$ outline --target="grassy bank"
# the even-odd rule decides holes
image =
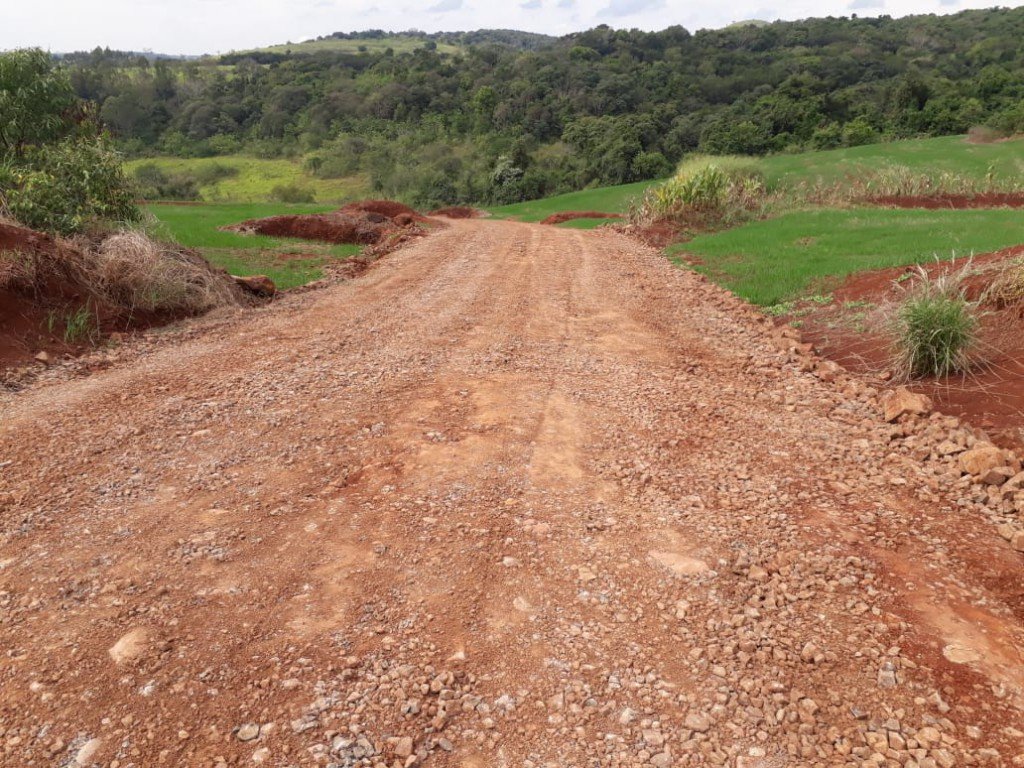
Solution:
[[[697,238],[671,247],[668,254],[692,263],[695,268],[752,303],[769,306],[811,294],[828,293],[843,277],[858,271],[913,264],[939,258],[988,252],[1024,242],[1021,211],[1007,209],[926,211],[860,208],[849,210],[812,210],[795,212]]]

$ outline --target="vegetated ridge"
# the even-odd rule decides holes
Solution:
[[[596,185],[620,184],[665,176],[690,152],[757,154],[860,145],[885,139],[963,133],[975,126],[986,126],[997,136],[1024,130],[1020,83],[1024,81],[1017,44],[1024,33],[1024,9],[990,9],[940,16],[815,19],[690,32],[680,26],[653,33],[597,27],[527,50],[467,38],[456,52],[427,49],[234,54],[195,62],[134,61],[100,50],[68,60],[77,94],[98,104],[103,120],[130,155],[214,156],[240,153],[300,159],[317,179],[365,176],[374,194],[407,202],[423,210],[453,204],[507,204]]]

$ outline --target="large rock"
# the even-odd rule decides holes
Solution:
[[[882,395],[881,402],[885,420],[889,422],[894,422],[905,415],[926,415],[932,411],[932,400],[925,395],[911,392],[903,386],[893,390],[889,390]]]
[[[275,295],[277,291],[276,286],[270,278],[264,275],[255,275],[251,276],[232,276],[236,283],[245,290],[257,296],[264,297],[271,297]]]
[[[961,469],[965,473],[977,478],[983,477],[990,471],[1005,465],[1005,459],[1002,450],[990,444],[979,443],[974,448],[963,453],[959,457]]]

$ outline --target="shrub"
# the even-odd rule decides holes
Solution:
[[[638,211],[634,211],[633,218],[643,220],[690,219],[696,216],[705,219],[721,218],[745,209],[764,196],[765,186],[760,163],[756,159],[736,156],[711,157],[703,155],[695,155],[684,161],[670,180],[647,191]]]
[[[279,184],[273,187],[269,194],[270,200],[275,202],[290,203],[311,203],[315,202],[315,196],[313,191],[294,183],[288,184]]]
[[[70,138],[56,144],[39,146],[25,153],[23,162],[9,165],[0,176],[0,205],[14,218],[29,227],[66,235],[79,232],[98,220],[132,222],[140,220],[141,214],[136,204],[134,191],[124,173],[118,156],[108,148],[102,139],[84,140]]]
[[[967,372],[976,362],[979,323],[976,305],[967,299],[963,285],[964,271],[931,277],[924,268],[918,267],[918,280],[907,292],[898,308],[895,319],[896,370],[904,378],[933,376],[938,377]]]

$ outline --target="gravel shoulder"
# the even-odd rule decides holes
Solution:
[[[820,360],[741,302],[619,234],[464,219],[381,261],[359,278],[212,326],[78,380],[44,382],[0,399],[0,763],[13,766],[496,766],[1007,766],[1024,764],[1024,585],[1021,558],[997,526],[1021,527],[1013,500],[960,471],[958,456],[985,438],[957,420],[936,414],[883,420],[877,391]]]

